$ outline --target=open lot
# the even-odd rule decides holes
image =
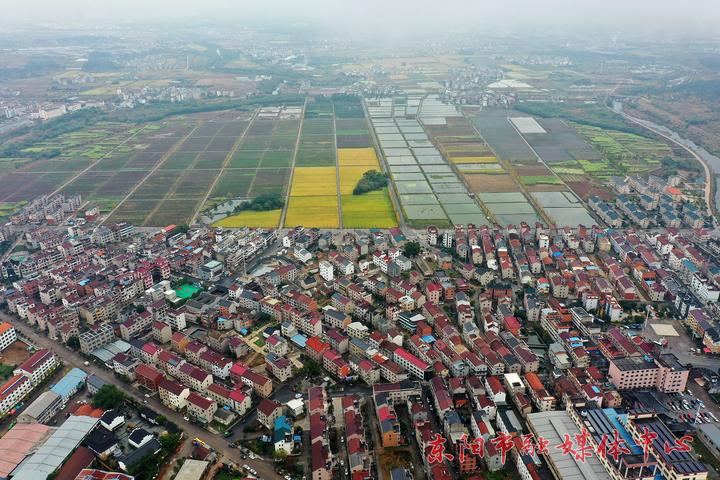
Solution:
[[[28,350],[28,345],[19,340],[17,340],[0,353],[0,364],[13,367],[18,365],[29,358],[31,354]]]

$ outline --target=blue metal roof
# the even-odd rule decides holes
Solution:
[[[69,372],[50,389],[59,396],[65,398],[78,389],[78,385],[86,381],[87,375],[84,371],[78,368],[74,368]]]
[[[301,334],[297,334],[292,337],[291,336],[291,341],[302,348],[305,348],[307,340],[307,337]]]

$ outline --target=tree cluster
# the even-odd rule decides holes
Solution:
[[[372,191],[379,190],[387,186],[387,177],[384,173],[373,170],[365,172],[353,191],[353,195],[360,195]]]
[[[102,386],[92,399],[92,403],[94,407],[108,410],[111,409],[115,409],[121,406],[127,400],[127,395],[121,390],[114,385],[110,384],[107,384]]]
[[[273,210],[283,208],[284,204],[283,198],[278,194],[269,193],[267,194],[263,194],[256,197],[249,201],[244,202],[234,209],[236,213],[244,210],[263,211]]]

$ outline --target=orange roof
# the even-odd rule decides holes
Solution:
[[[665,188],[666,193],[667,193],[671,195],[681,195],[681,193],[682,193],[680,189],[676,187],[669,186]]]
[[[2,322],[4,323],[0,324],[0,335],[4,334],[7,331],[13,328],[13,326],[8,322]]]
[[[90,416],[93,410],[92,406],[89,404],[84,404],[75,411],[75,415],[80,416]]]
[[[91,412],[90,415],[91,417],[95,418],[99,418],[103,416],[104,412],[104,410],[100,408],[97,408]]]
[[[532,372],[529,372],[525,374],[526,381],[533,390],[540,390],[544,389],[544,386],[542,382],[536,374]]]

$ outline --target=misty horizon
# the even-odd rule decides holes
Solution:
[[[716,21],[720,16],[720,3],[706,0],[691,0],[687,2],[642,0],[630,3],[617,0],[580,4],[565,0],[553,0],[541,3],[528,0],[518,0],[502,3],[482,1],[450,0],[442,3],[425,1],[416,2],[406,1],[382,2],[378,0],[349,4],[326,1],[293,2],[285,0],[273,2],[213,0],[203,2],[158,0],[143,2],[138,0],[93,2],[86,0],[68,0],[60,4],[46,0],[31,0],[26,2],[11,1],[3,9],[1,24],[7,29],[39,26],[50,27],[73,26],[91,28],[105,25],[122,27],[131,24],[155,23],[160,28],[200,26],[204,24],[232,27],[267,25],[275,27],[307,25],[330,32],[356,36],[379,35],[391,37],[418,36],[429,33],[449,35],[477,32],[518,32],[530,34],[578,34],[595,30],[599,33],[609,33],[626,37],[646,36],[661,40],[672,37],[715,38],[720,31]]]

